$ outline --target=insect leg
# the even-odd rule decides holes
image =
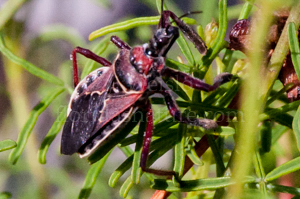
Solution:
[[[118,37],[117,36],[113,36],[112,35],[111,40],[118,48],[122,49],[126,49],[130,50],[131,48],[128,44],[123,41]]]
[[[193,77],[188,74],[166,67],[162,75],[166,77],[171,77],[184,84],[196,89],[201,90],[208,91],[212,91],[216,89],[221,85],[225,83],[230,81],[232,77],[232,74],[228,73],[222,73],[219,75],[215,77],[213,85],[210,85],[204,82],[199,79]]]
[[[195,46],[201,54],[205,55],[207,52],[207,48],[204,41],[201,38],[194,29],[193,29],[185,23],[178,17],[172,12],[168,10],[166,10],[160,15],[162,16],[158,26],[158,28],[166,28],[171,25],[171,23],[169,19],[169,17],[176,23],[178,27],[187,37]]]
[[[180,111],[178,106],[176,102],[171,95],[171,91],[169,90],[167,90],[161,86],[159,90],[157,91],[160,93],[164,96],[165,101],[169,110],[169,112],[174,118],[180,122],[188,124],[194,126],[200,126],[204,128],[205,129],[216,129],[218,126],[216,122],[212,120],[208,119],[200,119],[192,117],[184,117]]]
[[[173,171],[158,170],[149,168],[147,168],[147,160],[149,152],[149,148],[150,146],[153,129],[153,115],[150,101],[148,99],[146,106],[147,111],[147,115],[146,120],[147,118],[147,122],[146,133],[145,131],[143,146],[141,156],[140,165],[141,169],[145,172],[152,173],[156,175],[171,176],[175,176],[175,172]]]
[[[104,58],[101,57],[90,51],[90,50],[79,47],[75,47],[72,52],[73,68],[73,75],[74,87],[76,87],[79,81],[78,73],[77,60],[76,53],[78,53],[101,64],[104,66],[109,66],[112,64],[109,61]]]

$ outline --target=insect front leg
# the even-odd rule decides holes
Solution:
[[[148,100],[146,104],[146,108],[147,112],[146,116],[147,122],[146,133],[145,131],[143,146],[141,156],[140,165],[141,169],[145,172],[151,173],[156,175],[169,176],[176,176],[175,172],[173,171],[158,170],[149,168],[147,168],[147,162],[151,140],[153,129],[153,114],[150,101]]]
[[[158,28],[165,28],[171,25],[171,23],[169,19],[169,17],[176,23],[178,27],[187,37],[195,46],[200,53],[204,55],[207,53],[207,48],[204,41],[201,38],[194,29],[193,29],[185,23],[178,17],[172,12],[168,10],[166,10],[161,13],[161,18],[159,23]]]
[[[78,53],[82,55],[99,63],[104,66],[109,66],[112,64],[109,61],[104,58],[97,55],[91,51],[87,49],[79,47],[75,47],[72,52],[73,68],[73,77],[74,87],[76,87],[79,81],[78,72],[77,60],[76,53]]]
[[[165,101],[169,110],[169,112],[177,121],[188,124],[194,126],[200,126],[204,128],[205,129],[214,129],[218,128],[218,126],[216,122],[212,120],[208,119],[202,119],[191,117],[184,117],[179,109],[179,108],[176,102],[171,95],[171,91],[169,90],[167,90],[161,86],[159,90],[157,91],[160,93],[164,96]]]
[[[116,36],[112,36],[111,38],[111,42],[113,42],[118,48],[122,49],[126,49],[130,50],[131,48],[129,45],[118,37]]]
[[[208,91],[212,91],[216,89],[221,85],[225,83],[230,81],[232,78],[232,74],[228,73],[222,73],[215,77],[213,85],[210,85],[206,83],[199,79],[193,77],[188,74],[166,67],[163,72],[162,75],[166,77],[170,77],[175,79],[180,82],[193,88],[198,90],[202,90],[208,92]]]

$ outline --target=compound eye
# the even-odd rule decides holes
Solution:
[[[168,36],[169,35],[174,33],[175,27],[171,26],[169,26],[166,28],[166,32]]]
[[[148,48],[146,48],[145,51],[146,54],[150,56],[152,56],[152,51]]]
[[[156,57],[157,55],[156,51],[155,50],[150,48],[146,48],[145,50],[145,54],[147,54],[149,56]],[[156,44],[157,46],[157,43]]]

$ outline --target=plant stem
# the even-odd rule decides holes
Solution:
[[[265,47],[266,46],[265,42],[273,16],[274,10],[279,8],[283,3],[279,1],[261,0],[257,2],[259,8],[260,8],[254,16],[254,20],[252,24],[250,37],[251,45],[248,55],[251,66],[248,71],[248,76],[243,83],[242,88],[242,98],[241,113],[242,119],[239,125],[236,146],[234,162],[233,179],[237,183],[229,188],[227,198],[241,198],[243,187],[242,180],[248,175],[249,175],[255,150],[257,133],[258,133],[259,115],[263,112],[266,102],[268,96],[274,83],[277,78],[283,62],[288,51],[287,28],[285,27],[275,50],[273,54],[268,67],[264,67]],[[293,21],[300,17],[300,1],[293,8],[287,23],[292,20]]]
[[[293,8],[291,11],[289,16],[286,22],[286,24],[282,32],[279,40],[273,53],[269,63],[267,77],[268,79],[266,87],[264,91],[266,91],[270,92],[272,87],[274,83],[277,78],[282,66],[284,60],[289,50],[288,37],[288,24],[291,22],[295,23],[295,24],[296,29],[298,29],[300,24],[300,2],[298,2]]]

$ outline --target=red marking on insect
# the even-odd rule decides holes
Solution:
[[[143,74],[147,75],[151,66],[153,62],[153,59],[149,58],[151,57],[146,56],[144,52],[144,48],[141,46],[136,46],[138,47],[134,47],[131,52],[131,62],[133,65],[137,65],[137,69],[139,73],[145,73]]]
[[[144,141],[140,164],[143,171],[154,173],[158,175],[174,175],[173,171],[160,171],[146,168],[146,165],[153,128],[153,119],[152,110],[149,97],[154,94],[161,94],[164,98],[170,113],[174,118],[180,122],[202,127],[205,129],[214,129],[218,127],[216,122],[208,119],[188,118],[183,116],[171,94],[171,90],[160,83],[160,77],[169,77],[199,90],[212,91],[222,84],[230,81],[232,75],[228,73],[223,73],[216,77],[213,85],[210,85],[185,73],[169,68],[165,65],[165,57],[168,52],[178,37],[180,30],[192,41],[201,54],[206,54],[207,50],[205,44],[198,34],[171,11],[161,11],[161,18],[156,32],[152,39],[146,44],[132,48],[116,36],[111,37],[111,41],[121,50],[112,63],[88,50],[78,47],[73,50],[74,83],[76,87],[70,99],[68,115],[63,131],[61,143],[61,153],[70,155],[76,152],[82,157],[89,156],[114,139],[122,130],[136,111],[140,109],[147,111],[147,127],[144,137]],[[78,80],[76,53],[79,53],[105,66],[92,72],[77,84]],[[178,27],[172,26],[169,17],[176,23]]]

